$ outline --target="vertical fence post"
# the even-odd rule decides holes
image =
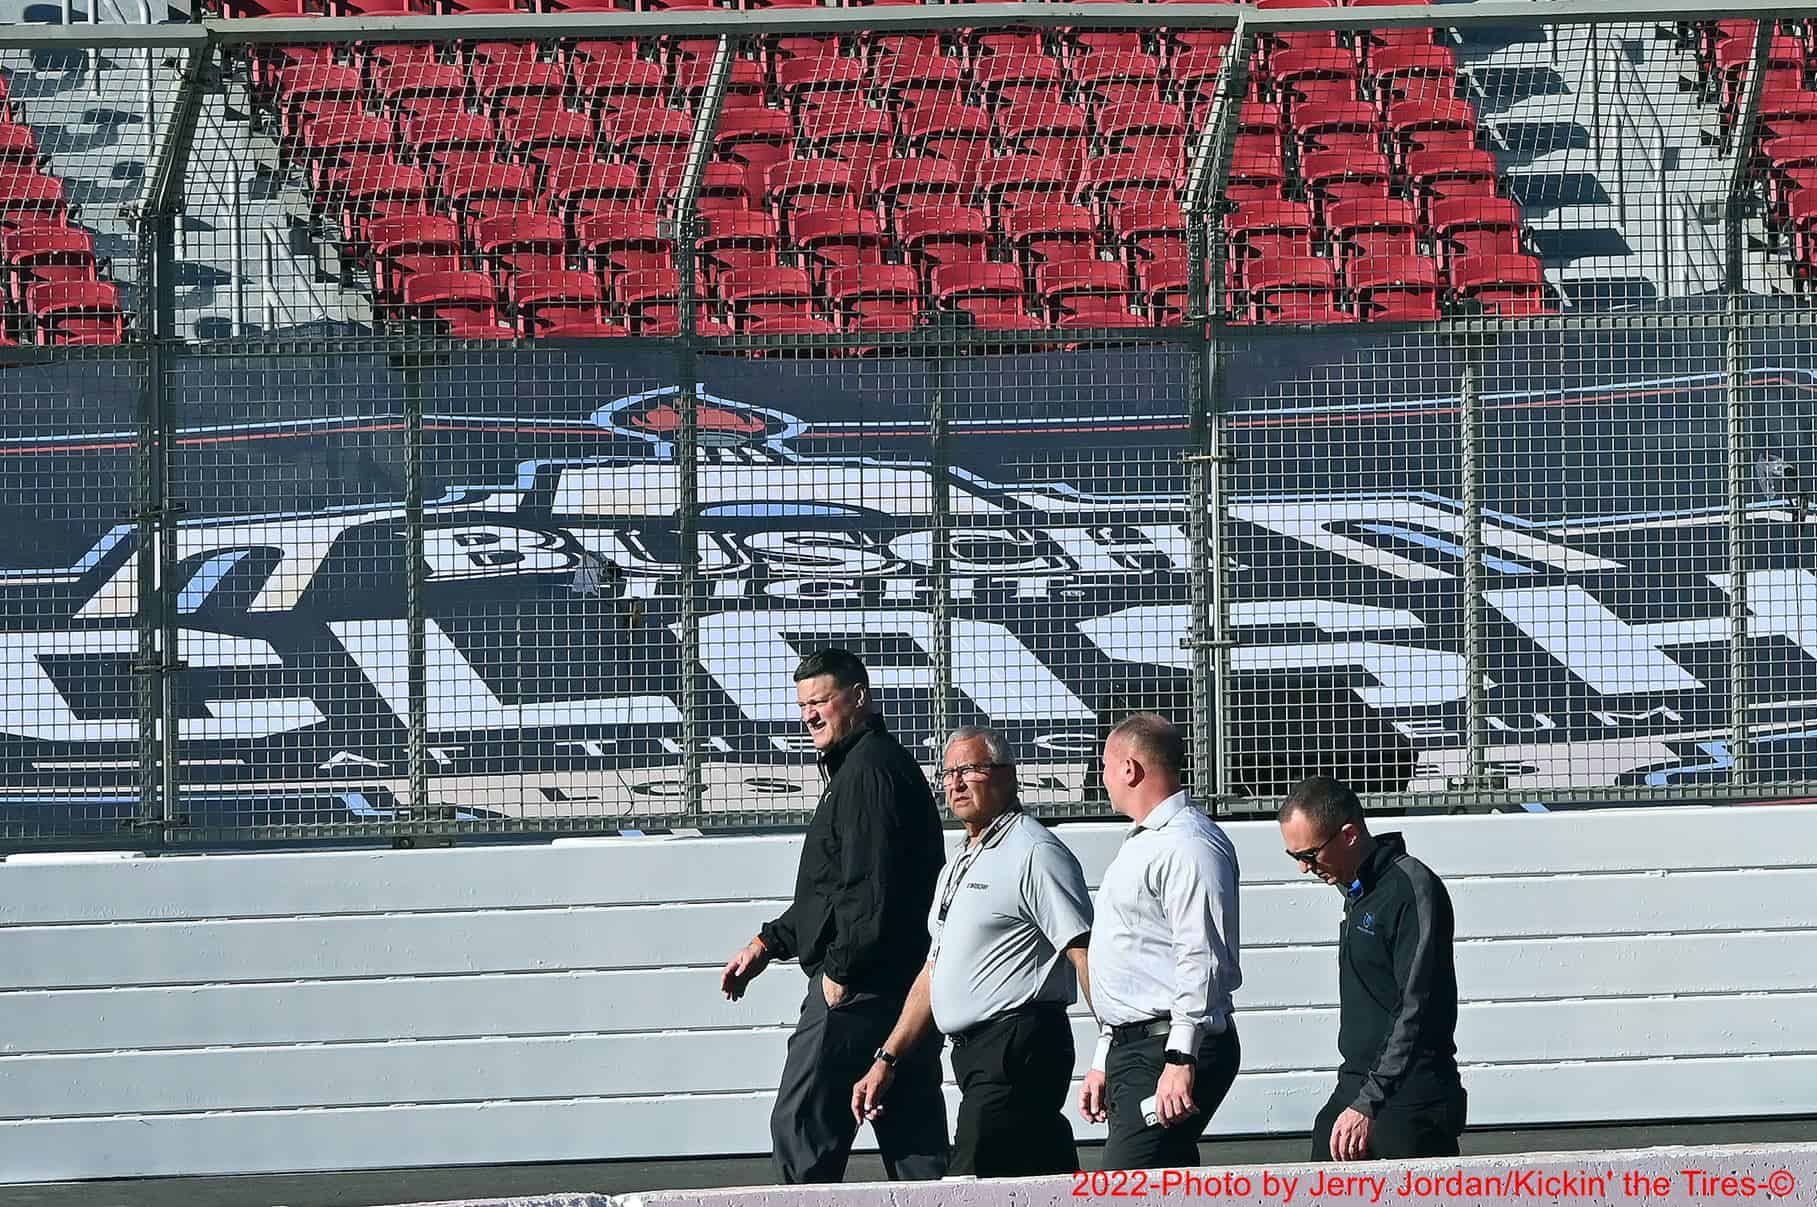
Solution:
[[[934,758],[940,758],[939,745],[953,727],[953,670],[951,552],[953,536],[949,465],[949,374],[947,349],[937,348],[930,364],[931,383],[929,415],[932,551],[929,567],[933,589],[933,705],[931,722],[936,745]]]
[[[682,770],[684,811],[697,816],[704,808],[703,738],[700,725],[701,612],[698,536],[699,445],[697,361],[698,333],[697,316],[699,219],[698,196],[730,73],[734,49],[730,36],[720,36],[691,134],[688,157],[676,199],[675,252],[679,276],[680,330],[675,356],[680,421],[674,453],[679,477],[679,600]]]
[[[1230,49],[1219,76],[1209,116],[1196,142],[1189,171],[1185,209],[1188,238],[1188,322],[1200,337],[1192,343],[1187,499],[1190,629],[1188,641],[1192,651],[1192,756],[1194,785],[1215,815],[1231,792],[1228,593],[1224,577],[1228,476],[1223,414],[1227,352],[1214,326],[1224,320],[1224,244],[1215,209],[1228,175],[1239,113],[1248,88],[1249,37],[1246,18],[1237,19]]]
[[[429,821],[428,752],[427,616],[425,595],[424,418],[422,375],[424,357],[421,349],[410,346],[401,359],[404,394],[405,492],[405,603],[406,617],[407,733],[406,762],[411,803],[410,816],[419,822]]]
[[[166,841],[182,822],[179,796],[181,773],[177,688],[182,667],[175,578],[180,502],[172,496],[171,471],[177,432],[178,391],[172,354],[183,343],[176,316],[177,230],[184,204],[183,184],[214,46],[204,43],[187,48],[176,103],[154,149],[139,219],[138,242],[139,276],[146,303],[140,311],[146,353],[137,438],[139,638],[135,669],[139,675],[140,807],[143,821],[162,830]]]
[[[1463,367],[1460,376],[1459,436],[1463,531],[1463,556],[1461,594],[1462,643],[1466,678],[1464,787],[1473,790],[1486,787],[1486,697],[1484,655],[1482,635],[1484,542],[1483,538],[1482,413],[1480,397],[1480,342],[1484,334],[1473,325],[1463,336]]]
[[[1748,638],[1749,587],[1746,530],[1746,495],[1749,472],[1747,410],[1749,355],[1744,304],[1745,276],[1745,221],[1748,207],[1749,169],[1753,156],[1766,61],[1777,21],[1766,19],[1758,22],[1753,56],[1734,130],[1731,168],[1725,208],[1725,446],[1727,477],[1727,533],[1726,550],[1729,618],[1727,691],[1729,715],[1730,783],[1746,784],[1750,770],[1747,712],[1751,674]]]

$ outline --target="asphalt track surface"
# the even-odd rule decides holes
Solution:
[[[768,1181],[767,1159],[757,1157],[718,1157],[660,1162],[628,1161],[230,1177],[143,1179],[0,1187],[0,1207],[357,1207],[573,1192],[616,1194],[642,1190],[761,1185]],[[1789,1143],[1817,1141],[1817,1117],[1472,1131],[1464,1136],[1460,1147],[1464,1156],[1532,1152],[1559,1152],[1646,1147],[1671,1144]],[[1218,1140],[1201,1144],[1202,1163],[1221,1165],[1304,1161],[1307,1136]],[[855,1156],[848,1171],[849,1182],[881,1180],[882,1166],[874,1155]],[[1096,1169],[1101,1147],[1081,1146],[1084,1167]]]

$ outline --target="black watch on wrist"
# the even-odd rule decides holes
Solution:
[[[1164,1052],[1164,1062],[1169,1065],[1183,1065],[1190,1066],[1196,1063],[1195,1058],[1189,1053],[1178,1050],[1169,1049]]]
[[[874,1061],[880,1061],[893,1070],[896,1066],[898,1058],[884,1047],[880,1046],[873,1055]]]

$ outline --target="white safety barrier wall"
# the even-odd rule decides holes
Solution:
[[[717,992],[718,966],[791,891],[798,836],[594,840],[505,848],[201,856],[0,866],[0,1178],[6,1181],[765,1153],[772,1090],[805,984],[793,965],[771,969],[737,1005]],[[1410,819],[1389,825],[1447,879],[1457,907],[1461,1050],[1474,1125],[1817,1113],[1817,807],[1780,806]],[[1245,1071],[1213,1125],[1214,1134],[1307,1131],[1335,1066],[1335,892],[1297,875],[1271,822],[1232,824],[1243,870],[1244,986],[1238,999]],[[1121,826],[1062,826],[1094,885],[1119,841]],[[1090,1023],[1076,1028],[1084,1062]]]

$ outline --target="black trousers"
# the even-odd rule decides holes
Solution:
[[[1155,1093],[1164,1064],[1166,1036],[1156,1036],[1113,1045],[1106,1064],[1106,1090],[1109,1103],[1108,1138],[1102,1156],[1102,1169],[1144,1169],[1189,1167],[1199,1164],[1198,1141],[1233,1084],[1240,1062],[1240,1047],[1233,1019],[1222,1033],[1203,1038],[1198,1049],[1192,1095],[1199,1112],[1169,1128],[1145,1123],[1140,1103]]]
[[[1055,1004],[999,1016],[953,1037],[953,1068],[962,1093],[950,1172],[987,1178],[1076,1172],[1080,1168],[1071,1127],[1063,1112],[1072,1076],[1075,1054],[1072,1030],[1063,1006]]]
[[[1376,1112],[1365,1159],[1396,1159],[1426,1157],[1453,1157],[1459,1154],[1458,1139],[1465,1127],[1468,1097],[1460,1085],[1419,1102],[1389,1100]],[[1361,1083],[1342,1081],[1317,1116],[1311,1142],[1311,1161],[1330,1162],[1330,1137],[1338,1116],[1354,1102]]]
[[[788,1042],[782,1077],[771,1121],[773,1171],[778,1182],[786,1184],[837,1182],[843,1179],[857,1127],[851,1108],[853,1086],[870,1068],[875,1050],[886,1040],[903,1006],[903,997],[853,992],[835,1009],[827,1008],[819,974],[810,979],[799,1020]],[[886,1100],[886,1112],[873,1123],[887,1174],[893,1180],[928,1180],[943,1177],[949,1161],[939,1042],[924,1041],[901,1060]]]

